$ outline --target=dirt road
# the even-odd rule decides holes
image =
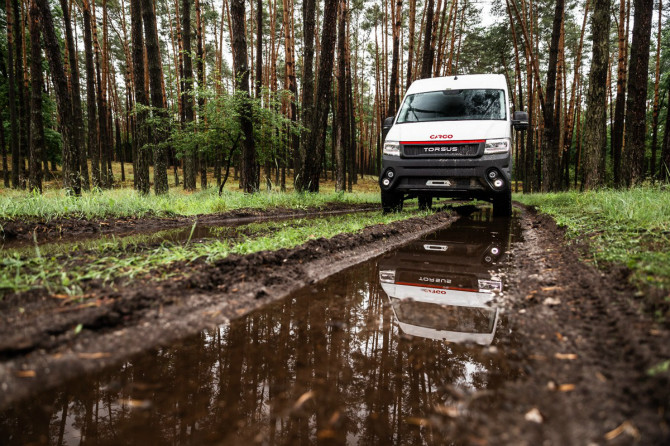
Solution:
[[[373,442],[447,444],[668,444],[669,434],[670,385],[667,372],[657,368],[670,358],[670,333],[641,312],[635,290],[628,285],[626,269],[616,268],[604,273],[580,260],[581,247],[565,245],[563,231],[547,218],[521,208],[512,224],[520,228],[520,237],[509,246],[511,261],[505,271],[506,290],[499,299],[504,320],[492,346],[473,345],[460,354],[457,346],[442,354],[469,357],[502,357],[505,366],[491,368],[485,380],[496,388],[458,386],[458,380],[443,388],[422,390],[448,396],[449,404],[428,404],[415,416],[394,416],[398,425],[410,426],[414,431],[393,430],[376,434]],[[454,222],[458,215],[439,212],[433,216],[369,228],[361,234],[312,241],[296,249],[231,257],[213,264],[174,265],[174,272],[196,272],[187,278],[154,283],[138,281],[131,285],[97,289],[92,285],[87,302],[62,302],[43,293],[16,295],[0,301],[0,439],[3,444],[18,444],[27,440],[16,433],[29,421],[19,415],[26,400],[48,388],[58,389],[66,380],[112,368],[147,348],[164,345],[239,318],[286,296],[296,290]],[[307,438],[346,442],[355,437],[337,436],[340,409],[323,414],[316,411],[317,425]],[[308,390],[289,404],[284,416],[293,419],[316,391]],[[348,329],[349,322],[326,321],[326,332]],[[35,434],[29,441],[44,442],[44,434]],[[398,380],[411,379],[411,375],[398,374]],[[378,278],[378,270],[372,269],[369,275]],[[388,317],[389,304],[381,307]],[[405,336],[395,332],[400,344]],[[377,420],[374,409],[368,420]],[[299,330],[300,318],[292,323]],[[390,326],[385,315],[382,326]]]

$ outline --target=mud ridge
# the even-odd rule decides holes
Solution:
[[[273,219],[293,218],[377,210],[379,206],[368,204],[328,203],[319,208],[295,209],[278,207],[269,209],[243,208],[221,213],[191,216],[158,217],[150,215],[139,217],[126,217],[95,219],[73,218],[7,220],[0,220],[0,238],[13,247],[22,243],[32,243],[35,236],[39,242],[56,239],[71,240],[110,234],[125,235],[189,226],[197,220],[200,225],[225,225],[242,224]]]

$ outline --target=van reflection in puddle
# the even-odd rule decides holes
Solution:
[[[508,251],[510,243],[510,219],[487,219],[485,214],[476,214],[471,217],[460,219],[447,228],[423,237],[383,257],[378,264],[380,282],[391,303],[396,320],[402,332],[409,335],[458,343],[470,342],[489,346],[493,342],[500,310],[491,303],[496,294],[503,291],[502,271],[507,265]]]

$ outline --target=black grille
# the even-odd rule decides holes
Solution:
[[[477,155],[479,147],[479,144],[427,144],[423,145],[413,144],[403,146],[403,152],[406,157],[434,157],[438,158],[453,157],[473,157]]]

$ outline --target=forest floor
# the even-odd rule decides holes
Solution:
[[[494,400],[484,392],[458,395],[464,410],[438,412],[422,426],[442,432],[456,444],[667,444],[670,439],[670,331],[668,325],[656,322],[641,305],[640,292],[630,284],[628,268],[614,266],[602,271],[581,260],[585,245],[565,243],[565,231],[550,218],[526,208],[517,208],[524,239],[512,249],[514,259],[503,304],[510,329],[518,342],[506,349],[510,366],[519,371],[518,377],[505,383]],[[99,370],[139,352],[227,322],[284,297],[295,290],[457,220],[457,214],[449,211],[370,227],[356,234],[341,234],[329,239],[315,239],[295,248],[231,256],[211,263],[203,261],[173,263],[170,278],[157,282],[141,276],[128,283],[103,286],[90,283],[83,299],[37,291],[12,294],[0,301],[0,411],[46,388],[57,386],[65,380]],[[154,229],[175,224],[172,220],[151,219],[89,222],[64,221],[39,230],[44,237],[57,236],[73,237],[92,231],[120,231],[140,227]],[[13,229],[19,238],[33,230]]]

